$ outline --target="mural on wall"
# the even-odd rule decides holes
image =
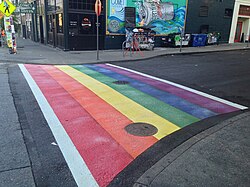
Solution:
[[[155,34],[160,34],[164,35],[172,33],[180,33],[182,28],[184,27],[186,8],[186,0],[109,0],[108,4],[107,15],[107,34],[121,34],[125,33],[125,26],[124,28],[125,23],[124,12],[125,7],[136,7],[136,26],[142,25],[150,27],[157,33]]]
[[[127,0],[109,0],[109,6],[107,14],[108,14],[108,21],[107,19],[108,25],[108,33],[124,33],[125,31],[124,27],[125,23],[124,14],[125,7],[127,6]]]

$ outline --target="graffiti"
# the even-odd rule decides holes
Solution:
[[[125,7],[127,2],[125,1],[127,0],[111,0],[110,3],[110,16],[114,16],[121,20],[122,21],[124,21],[124,7]]]
[[[184,26],[186,10],[186,0],[126,0],[110,0],[109,3],[107,22],[108,27],[107,28],[107,34],[125,34],[125,17],[124,19],[125,11],[124,13],[125,7],[136,7],[136,26],[142,25],[153,27],[153,30],[158,34],[164,35],[174,33],[179,33]]]
[[[111,0],[111,4],[114,5],[122,5],[120,6],[124,5],[125,0]]]
[[[174,17],[174,6],[172,2],[167,2],[163,3],[159,2],[143,2],[145,3],[140,3],[139,7],[139,11],[138,11],[140,19],[143,20],[144,20],[145,25],[148,25],[151,21],[159,19],[162,20],[172,20]]]
[[[120,24],[118,20],[111,20],[108,25],[110,31],[114,33],[119,31],[120,27]]]

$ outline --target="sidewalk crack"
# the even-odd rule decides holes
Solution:
[[[24,169],[30,167],[31,169],[31,166],[22,166],[24,167],[13,168],[4,170],[0,170],[0,173],[11,171],[15,170]]]

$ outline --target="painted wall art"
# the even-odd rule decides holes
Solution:
[[[186,10],[186,0],[109,0],[107,8],[107,34],[125,34],[125,7],[135,7],[136,11],[136,26],[141,26],[141,25],[145,26],[150,27],[159,35],[165,35],[173,33],[180,33],[183,27],[184,27]]]

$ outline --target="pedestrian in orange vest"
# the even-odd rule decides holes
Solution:
[[[4,47],[5,39],[6,34],[5,33],[4,29],[2,29],[1,32],[1,46]]]
[[[1,32],[1,36],[5,37],[5,33],[4,28]]]

